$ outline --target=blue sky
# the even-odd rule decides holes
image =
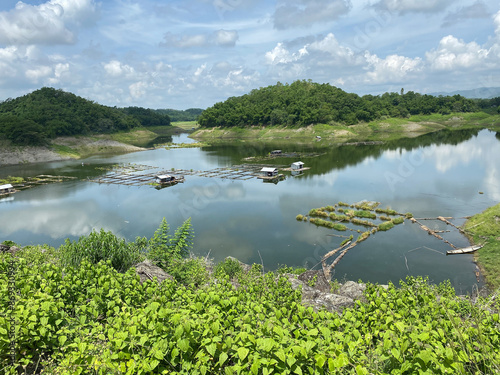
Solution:
[[[24,1],[2,0],[0,4],[0,100],[23,95],[44,86],[59,88],[105,105],[184,109],[195,107],[205,108],[230,97],[242,95],[256,88],[303,79],[330,84],[361,95],[405,91],[428,93],[500,86],[500,6],[497,0],[294,0],[287,1],[231,0],[105,0],[40,0]]]

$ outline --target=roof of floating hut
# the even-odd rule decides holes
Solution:
[[[263,167],[261,170],[261,172],[275,172],[279,170],[277,168],[269,167]]]
[[[173,177],[169,175],[158,175],[157,174],[156,179],[165,180],[172,179]]]
[[[292,163],[292,167],[296,166],[297,167],[301,167],[305,164],[303,163],[305,162],[300,161]]]
[[[0,190],[14,189],[12,188],[14,187],[10,184],[3,184],[5,185],[0,185]]]

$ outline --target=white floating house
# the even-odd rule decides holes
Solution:
[[[280,155],[282,154],[282,150],[274,150],[269,153],[272,155]]]
[[[295,162],[291,164],[291,168],[292,172],[294,170],[299,170],[304,168],[304,163],[300,161],[296,162]]]
[[[269,167],[263,167],[260,172],[261,172],[261,175],[265,177],[273,177],[278,175],[278,170],[277,168]]]
[[[15,191],[12,185],[10,184],[3,184],[5,185],[0,185],[0,194],[7,194]]]
[[[166,175],[159,175],[155,177],[155,182],[160,184],[164,183],[168,183],[176,181],[174,176]]]

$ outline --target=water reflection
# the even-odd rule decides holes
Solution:
[[[98,156],[82,161],[51,163],[0,169],[2,175],[30,175],[43,174],[79,176],[80,180],[38,187],[16,194],[13,201],[0,201],[0,240],[8,239],[23,244],[46,242],[58,247],[66,237],[77,238],[95,228],[110,230],[129,241],[139,236],[151,237],[162,218],[166,218],[172,230],[191,216],[196,236],[193,251],[201,255],[209,254],[218,262],[230,254],[248,262],[264,263],[265,269],[273,269],[279,264],[316,266],[326,252],[338,246],[342,238],[331,236],[333,231],[295,220],[296,214],[306,214],[310,209],[339,202],[377,201],[403,212],[412,212],[418,217],[450,216],[458,218],[474,214],[500,201],[500,175],[496,161],[500,160],[500,143],[491,131],[442,132],[380,145],[350,146],[327,145],[322,141],[311,146],[284,144],[263,145],[246,142],[191,149],[160,149],[115,156]],[[335,277],[384,283],[396,282],[407,275],[427,275],[435,282],[451,278],[456,288],[468,288],[476,284],[471,256],[445,257],[448,245],[424,233],[417,225],[406,223],[386,233],[378,233],[349,252],[336,267]],[[276,185],[253,179],[243,181],[186,175],[186,182],[159,191],[149,186],[135,187],[92,183],[86,180],[109,172],[102,168],[117,164],[133,163],[154,166],[163,170],[174,168],[205,170],[242,163],[247,156],[264,156],[274,149],[305,153],[318,153],[322,156],[301,159],[309,169],[302,175],[287,179]],[[467,239],[456,231],[442,236],[457,246],[467,246]],[[254,162],[288,166],[297,159],[284,157]],[[429,222],[436,229],[446,229],[446,224]]]

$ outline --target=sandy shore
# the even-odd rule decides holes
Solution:
[[[0,167],[8,165],[13,165],[25,163],[33,163],[76,159],[96,154],[102,154],[141,151],[142,148],[107,139],[99,136],[100,137],[61,137],[53,140],[52,145],[59,146],[66,146],[65,152],[58,153],[50,147],[42,146],[13,146],[5,141],[0,141]]]

